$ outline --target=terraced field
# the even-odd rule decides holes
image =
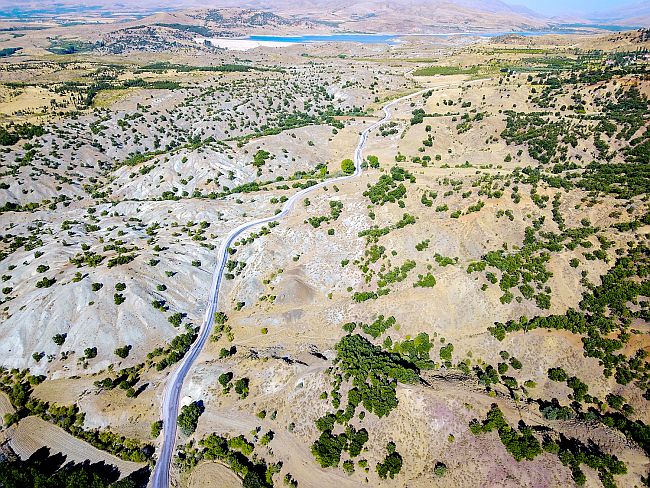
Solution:
[[[87,460],[91,463],[99,463],[103,462],[115,466],[120,472],[120,476],[124,477],[144,467],[145,463],[139,463],[124,461],[110,454],[100,450],[73,436],[56,426],[37,417],[31,416],[23,419],[17,424],[11,427],[8,433],[10,448],[22,459],[26,459],[39,449],[47,446],[52,454],[60,452],[67,456],[67,461],[82,462]]]
[[[11,404],[8,397],[2,392],[0,392],[0,416],[3,417],[7,414],[10,414],[14,412],[14,409]]]

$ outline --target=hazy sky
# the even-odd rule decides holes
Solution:
[[[505,0],[507,3],[512,4],[524,5],[540,13],[545,14],[575,13],[584,14],[600,11],[613,9],[617,6],[630,3],[629,1],[613,0]]]

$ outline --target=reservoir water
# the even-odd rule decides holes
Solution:
[[[247,40],[273,42],[300,43],[329,42],[349,42],[369,44],[387,44],[392,45],[397,43],[397,36],[393,35],[357,34],[333,34],[329,35],[313,35],[291,36],[279,36],[253,35],[246,38]]]
[[[575,34],[586,33],[583,29],[618,30],[633,29],[631,27],[591,25],[583,24],[568,24],[554,29],[539,31],[501,32],[450,32],[434,34],[394,34],[390,35],[384,34],[344,33],[339,34],[317,35],[278,36],[268,35],[252,35],[244,39],[252,41],[280,43],[294,43],[339,42],[349,42],[367,44],[383,44],[394,45],[399,43],[400,38],[415,36],[422,37],[478,36],[483,37],[492,37],[508,35],[535,36],[553,34]]]

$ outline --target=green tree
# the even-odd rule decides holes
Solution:
[[[52,337],[53,342],[57,345],[60,346],[65,342],[67,334],[56,334],[56,335]]]
[[[151,437],[153,438],[157,438],[160,434],[162,430],[163,426],[163,422],[162,420],[158,420],[154,422],[153,422],[151,426]]]
[[[178,417],[178,425],[184,435],[188,436],[192,434],[196,429],[200,415],[203,413],[204,409],[202,405],[198,402],[193,402],[190,404],[182,407],[181,412]]]
[[[349,175],[354,173],[355,169],[355,166],[354,161],[348,158],[349,159],[344,159],[341,163],[341,168],[344,173]]]
[[[401,455],[395,451],[395,446],[392,442],[387,445],[387,449],[389,453],[386,457],[383,462],[377,463],[376,468],[378,474],[380,478],[385,479],[388,477],[392,478],[401,471],[403,460]]]
[[[556,367],[558,368],[549,368],[548,371],[548,376],[550,380],[562,382],[567,380],[568,379],[568,375],[567,374],[561,367]]]
[[[127,357],[129,354],[131,347],[131,345],[124,345],[126,346],[119,347],[115,349],[114,354],[123,359]]]

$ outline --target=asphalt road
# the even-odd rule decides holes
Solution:
[[[242,233],[253,227],[281,219],[291,211],[295,203],[310,193],[325,186],[357,177],[362,173],[363,151],[369,133],[380,125],[390,120],[392,116],[391,110],[394,105],[406,99],[428,91],[428,88],[394,100],[383,106],[384,117],[368,127],[360,134],[358,143],[354,153],[355,170],[353,174],[327,180],[298,192],[288,199],[281,212],[275,215],[245,223],[234,229],[225,237],[218,251],[219,260],[214,272],[205,316],[196,340],[168,379],[164,394],[163,404],[161,409],[163,424],[163,441],[156,465],[151,480],[151,485],[155,488],[168,488],[170,484],[170,469],[176,438],[180,395],[184,380],[210,335],[218,305],[219,292],[225,266],[228,259],[228,248]]]

